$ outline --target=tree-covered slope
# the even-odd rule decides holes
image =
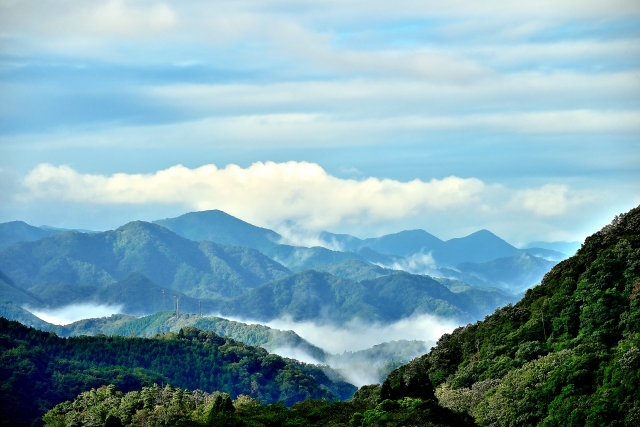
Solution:
[[[352,259],[339,263],[327,264],[314,267],[314,270],[327,272],[337,277],[358,282],[364,280],[373,279],[394,273],[397,271],[375,265],[358,259]]]
[[[383,385],[382,396],[402,396],[437,387],[436,394],[442,404],[451,408],[467,411],[482,425],[501,426],[541,425],[546,426],[634,426],[640,424],[640,206],[614,219],[612,223],[588,238],[574,256],[556,265],[544,278],[541,285],[529,290],[521,301],[498,310],[483,321],[457,329],[453,333],[444,335],[432,351],[391,373]]]
[[[238,295],[248,289],[271,280],[287,276],[290,272],[284,267],[253,249],[237,246],[222,246],[209,241],[195,242],[181,237],[161,226],[138,221],[127,224],[113,231],[91,234],[67,232],[32,242],[17,243],[0,251],[0,267],[21,289],[59,282],[75,286],[104,286],[114,282],[132,272],[140,272],[160,286],[174,289],[193,297],[209,298]]]
[[[227,301],[214,302],[223,316],[235,316],[260,321],[266,321],[287,316],[296,321],[309,320],[320,322],[342,323],[356,318],[370,322],[390,322],[415,315],[430,314],[458,321],[472,321],[487,314],[484,310],[487,304],[477,304],[477,298],[491,300],[490,310],[495,309],[494,301],[495,293],[480,291],[472,296],[465,293],[454,293],[437,281],[428,276],[414,275],[402,272],[358,282],[342,279],[325,272],[306,270],[286,278],[274,281],[255,288],[240,296]]]
[[[11,302],[22,305],[38,306],[42,303],[36,296],[29,292],[16,286],[13,280],[0,271],[0,301],[4,301]]]
[[[228,338],[223,338],[212,332],[185,326],[178,334],[169,333],[152,339],[127,337],[105,336],[62,338],[0,318],[0,400],[3,404],[2,425],[27,425],[57,403],[74,398],[81,392],[97,386],[113,383],[125,391],[160,382],[167,382],[180,388],[227,392],[234,398],[240,394],[249,395],[265,403],[281,401],[289,405],[308,398],[333,400],[350,396],[356,389],[351,385],[332,380],[319,368],[269,354],[262,348],[248,346]]]
[[[174,311],[164,311],[147,316],[139,317],[117,314],[107,317],[80,320],[64,326],[53,326],[53,330],[61,336],[95,335],[99,334],[129,336],[152,336],[159,333],[172,332],[178,332],[182,327],[192,326],[202,330],[212,331],[221,336],[228,337],[252,346],[260,346],[271,352],[280,348],[296,349],[307,354],[320,362],[326,361],[328,354],[320,348],[313,345],[299,336],[293,331],[285,331],[258,324],[248,324],[212,316],[202,316],[194,314],[181,314],[177,318]]]

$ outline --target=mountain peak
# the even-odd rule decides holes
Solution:
[[[255,226],[224,212],[220,210],[208,210],[188,213],[177,217],[154,221],[153,223],[165,227],[179,235],[188,239],[198,241],[207,240],[222,244],[238,245],[245,246],[260,250],[273,247],[282,236],[271,230]]]

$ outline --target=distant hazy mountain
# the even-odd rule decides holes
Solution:
[[[385,342],[364,350],[349,352],[330,356],[327,363],[339,371],[352,383],[358,385],[381,383],[391,371],[407,363],[411,360],[428,352],[435,342],[399,340],[395,341]]]
[[[311,320],[318,322],[340,323],[357,318],[366,321],[392,322],[412,315],[430,314],[461,321],[472,321],[487,314],[472,297],[464,293],[455,293],[431,277],[416,275],[400,272],[370,280],[355,282],[312,270],[307,270],[283,279],[277,280],[255,288],[240,296],[228,301],[215,302],[222,316],[235,316],[265,321],[288,316],[296,321]],[[479,295],[486,294],[485,299],[492,300],[496,295],[479,291]],[[510,302],[510,297],[505,296],[502,304]],[[492,301],[490,311],[501,304],[494,305]]]
[[[321,236],[324,240],[338,243],[346,250],[354,251],[364,259],[368,261],[384,265],[390,265],[394,263],[402,264],[397,257],[410,257],[417,254],[429,254],[435,263],[434,267],[451,267],[464,262],[485,262],[522,253],[526,253],[554,261],[559,261],[566,258],[565,254],[551,248],[530,246],[526,249],[519,249],[487,230],[481,230],[464,237],[443,241],[423,230],[409,230],[376,238],[360,239],[347,235],[340,235],[324,232]]]
[[[9,301],[21,305],[39,306],[41,302],[36,296],[29,292],[16,286],[12,280],[2,272],[0,270],[0,301]]]
[[[72,232],[62,233],[33,242],[17,243],[0,251],[0,268],[22,289],[60,282],[80,288],[90,286],[105,286],[115,282],[133,271],[142,273],[159,286],[173,289],[195,298],[210,298],[239,295],[248,289],[274,279],[285,277],[291,273],[288,269],[253,249],[237,246],[224,246],[208,241],[196,242],[183,238],[161,226],[138,221],[127,224],[113,231],[91,234]]]
[[[500,291],[495,297],[494,302],[488,302],[487,309],[492,310],[504,302],[506,298],[514,298],[504,293],[518,294],[535,284],[539,283],[544,275],[556,262],[533,256],[527,253],[519,253],[510,257],[501,258],[484,263],[463,263],[453,268],[432,269],[428,273],[436,280],[442,283],[455,293],[457,288],[461,291],[472,293],[477,291],[488,292]],[[364,280],[376,278],[399,272],[398,270],[388,269],[359,260],[354,259],[339,263],[313,267],[318,271],[326,271],[338,277],[358,282]],[[456,279],[457,287],[452,288],[448,286],[447,279],[440,279],[440,277]],[[483,300],[487,301],[486,295],[483,294]]]
[[[519,293],[540,282],[544,276],[556,263],[525,253],[521,253],[510,257],[500,258],[483,263],[460,263],[453,269],[442,269],[438,270],[446,277],[455,278],[467,283],[483,286],[494,286],[515,294]]]
[[[188,239],[198,241],[207,240],[222,244],[240,245],[256,249],[273,259],[293,270],[298,270],[310,268],[321,265],[339,262],[349,259],[361,259],[358,255],[348,252],[333,251],[322,247],[307,248],[288,245],[281,245],[277,243],[282,237],[274,231],[252,225],[219,210],[210,210],[190,213],[174,218],[159,220],[153,222],[167,228],[179,235]]]
[[[310,248],[285,245],[278,245],[263,251],[264,254],[284,265],[291,270],[298,271],[325,265],[343,262],[349,260],[363,260],[364,258],[353,252],[345,252],[329,250],[323,247],[314,247]]]
[[[563,253],[567,256],[571,256],[581,247],[582,243],[580,242],[576,242],[556,241],[554,242],[538,241],[527,243],[523,248],[525,249],[534,248],[539,248],[551,250]]]
[[[532,248],[520,249],[518,253],[526,253],[537,257],[542,258],[548,261],[558,262],[563,260],[569,257],[567,254],[553,250],[542,248],[534,247]]]
[[[314,270],[327,272],[337,277],[350,280],[357,282],[369,279],[373,279],[395,273],[398,271],[385,268],[356,259],[352,259],[340,263],[330,264],[315,267]]]
[[[222,244],[245,246],[263,251],[274,246],[282,238],[279,234],[271,230],[255,226],[248,223],[219,210],[204,211],[188,213],[175,218],[169,218],[153,222],[165,227],[177,234],[188,239],[196,241],[207,240]]]
[[[46,231],[50,231],[54,232],[59,233],[70,231],[73,231],[85,233],[96,233],[100,232],[95,230],[81,229],[73,229],[54,227],[46,225],[42,225],[37,228],[39,228]]]
[[[388,255],[409,256],[416,253],[422,252],[439,251],[444,243],[443,241],[423,230],[408,230],[397,233],[387,235],[376,238],[369,238],[352,242],[346,248],[350,250],[355,250],[362,247],[368,247],[379,253]]]
[[[12,222],[0,223],[0,249],[7,247],[16,242],[31,241],[35,241],[45,237],[51,236],[60,233],[60,230],[47,230],[32,226],[22,221],[10,221]]]

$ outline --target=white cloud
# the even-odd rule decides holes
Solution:
[[[41,319],[47,322],[58,325],[66,325],[82,319],[105,317],[114,314],[121,313],[121,306],[115,306],[91,304],[74,304],[53,309],[34,309],[27,307],[24,308]]]
[[[593,201],[594,195],[585,192],[572,194],[566,185],[557,185],[549,184],[537,189],[529,189],[517,191],[512,198],[510,203],[512,207],[530,211],[536,215],[542,217],[546,217],[562,215],[569,210],[582,204]]]
[[[590,200],[564,186],[551,185],[521,190],[512,190],[500,185],[489,185],[475,178],[460,178],[455,176],[427,181],[415,180],[404,182],[388,179],[369,178],[359,180],[338,178],[328,173],[317,164],[291,161],[286,163],[258,162],[246,168],[231,164],[220,170],[214,164],[192,169],[179,165],[149,174],[131,174],[119,173],[111,175],[82,174],[67,166],[39,165],[28,174],[22,182],[24,191],[16,197],[23,202],[35,200],[60,201],[84,204],[123,205],[161,204],[180,205],[192,210],[220,209],[250,222],[262,225],[280,224],[287,220],[295,220],[303,229],[318,230],[342,224],[375,224],[419,217],[444,218],[457,214],[460,218],[475,217],[492,218],[503,217],[515,212],[527,211],[535,217],[545,217],[562,215]],[[288,237],[294,239],[294,232]]]
[[[312,322],[295,322],[287,318],[278,319],[268,322],[267,326],[278,329],[295,331],[299,336],[331,353],[337,354],[346,351],[357,351],[369,348],[380,343],[395,340],[409,340],[436,341],[442,334],[451,332],[458,324],[449,320],[444,320],[432,315],[419,315],[403,319],[387,325],[383,324],[366,322],[356,319],[350,321],[339,327],[328,324],[319,324]]]
[[[436,264],[431,252],[424,254],[426,253],[419,252],[407,257],[401,258],[389,265],[383,264],[376,264],[382,267],[397,270],[402,270],[414,274],[425,274],[438,276],[442,273],[437,272]]]

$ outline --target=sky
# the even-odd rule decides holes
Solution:
[[[155,220],[197,210],[220,209],[252,223],[277,229],[288,219],[311,231],[325,230],[368,237],[420,227],[445,240],[485,228],[517,245],[536,240],[582,240],[619,214],[640,204],[640,3],[636,0],[432,1],[250,0],[186,1],[106,0],[0,0],[0,222],[22,220],[34,225],[101,230],[112,229],[132,220]]]

